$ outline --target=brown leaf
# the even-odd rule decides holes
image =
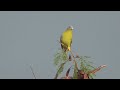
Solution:
[[[84,79],[89,79],[88,73],[87,75],[85,72],[84,77]]]
[[[84,79],[84,72],[82,70],[78,70],[78,74],[77,72],[78,76],[78,79]]]
[[[78,79],[89,79],[89,78],[88,74],[82,71],[83,70],[78,70]]]

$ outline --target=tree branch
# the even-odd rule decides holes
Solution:
[[[94,74],[95,73],[97,72],[104,67],[106,67],[106,65],[102,65],[97,68],[89,72],[90,73]]]
[[[36,77],[31,66],[30,67],[30,68],[35,79],[36,79]]]

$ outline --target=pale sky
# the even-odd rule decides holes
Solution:
[[[3,79],[30,79],[34,78],[31,71],[29,66],[32,65],[35,74],[38,79],[53,79],[56,73],[56,69],[53,63],[54,54],[55,54],[60,46],[57,40],[59,40],[60,36],[65,29],[70,25],[74,26],[72,49],[78,53],[82,56],[86,55],[87,56],[91,56],[93,59],[92,60],[95,65],[98,66],[105,64],[107,65],[107,67],[102,69],[102,70],[97,73],[95,78],[100,79],[108,79],[112,78],[113,79],[120,78],[120,74],[119,70],[120,66],[120,12],[118,11],[0,11],[0,66],[0,78]]]

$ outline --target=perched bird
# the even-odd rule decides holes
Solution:
[[[72,38],[73,34],[72,36],[73,32],[73,26],[71,26],[67,27],[67,28],[62,34],[60,38],[61,48],[66,52],[71,50]]]

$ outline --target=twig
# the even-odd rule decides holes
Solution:
[[[72,66],[67,70],[66,75],[66,77],[68,77],[70,70]]]
[[[79,70],[77,64],[74,56],[71,50],[70,51],[70,52],[72,56],[74,59],[73,60],[75,64],[75,66],[77,69],[78,70]]]
[[[33,70],[31,66],[30,67],[30,68],[35,79],[36,79],[36,77]]]
[[[104,67],[106,67],[106,65],[102,65],[97,68],[89,72],[90,73],[94,74],[95,73]]]
[[[54,79],[58,79],[57,78],[59,74],[58,73],[59,71],[65,63],[62,63],[55,76]]]
[[[80,57],[76,52],[72,50],[72,52],[76,54],[76,57],[74,58],[80,58]]]
[[[57,78],[59,74],[58,73],[59,71],[62,67],[67,61],[66,61],[60,65],[60,67],[57,72],[54,78],[54,79],[58,79]]]

